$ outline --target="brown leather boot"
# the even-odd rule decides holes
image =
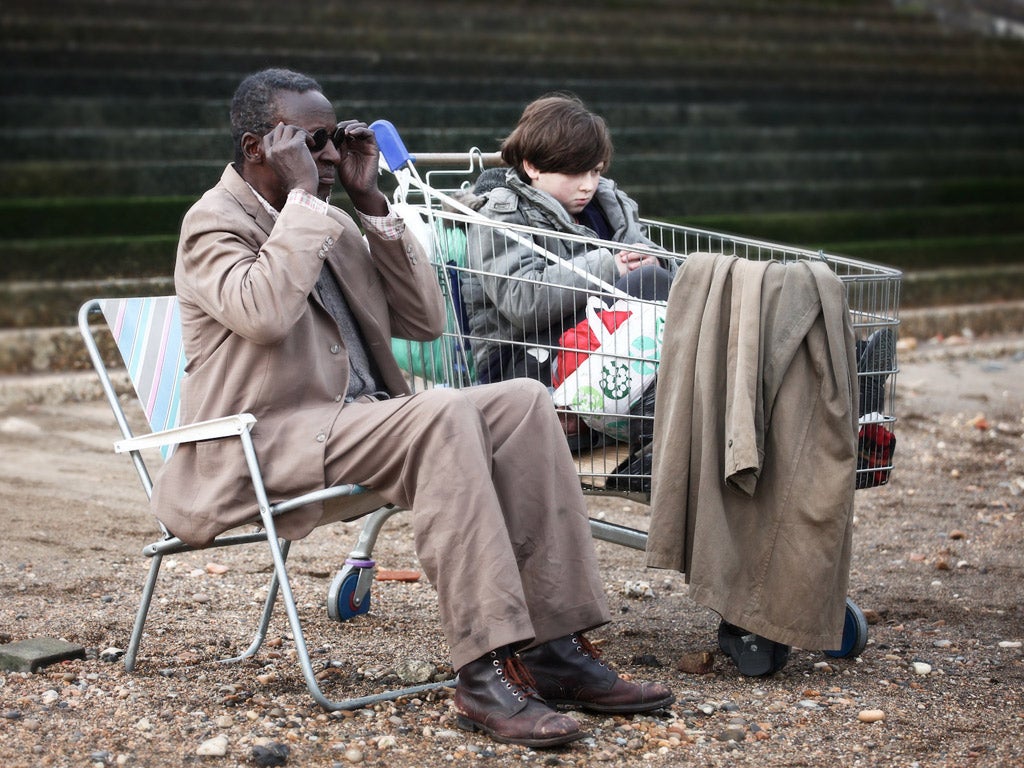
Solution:
[[[576,720],[556,712],[536,697],[532,682],[519,659],[504,647],[460,668],[454,699],[457,712],[457,725],[464,730],[485,732],[497,741],[533,747],[553,747],[563,745],[585,736]]]
[[[626,681],[599,659],[600,652],[581,635],[573,634],[543,644],[518,654],[534,680],[537,693],[552,706],[565,706],[609,714],[626,714],[650,711],[669,706],[676,700],[668,687],[658,683],[634,683]]]

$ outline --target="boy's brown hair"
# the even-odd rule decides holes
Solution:
[[[573,175],[585,172],[603,164],[602,172],[607,171],[613,152],[611,136],[604,119],[588,110],[578,97],[570,93],[550,93],[531,102],[524,110],[515,129],[502,143],[501,154],[503,160],[523,177],[523,160],[528,161],[543,172]]]

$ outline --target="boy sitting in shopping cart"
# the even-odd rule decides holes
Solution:
[[[607,299],[623,295],[665,302],[677,262],[647,237],[636,203],[605,176],[614,150],[605,120],[588,110],[577,97],[567,94],[549,94],[527,105],[514,131],[502,142],[501,155],[508,168],[486,170],[477,181],[472,205],[482,214],[498,223],[527,226],[537,231],[530,242],[506,237],[493,227],[469,226],[468,270],[462,286],[478,379],[485,382],[528,376],[552,386],[558,376],[555,364],[561,335],[584,319],[588,298],[596,293]],[[574,446],[591,445],[578,419],[565,420]],[[595,243],[620,244],[619,250]],[[595,281],[586,281],[580,273],[588,273]]]

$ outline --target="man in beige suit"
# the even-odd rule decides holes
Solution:
[[[553,708],[563,704],[606,713],[633,713],[666,707],[675,699],[664,685],[626,682],[601,662],[581,632],[609,621],[576,470],[545,387],[527,379],[461,390],[434,389],[411,395],[390,349],[390,338],[435,339],[443,329],[444,306],[432,265],[377,187],[378,152],[373,132],[361,121],[339,121],[316,81],[288,70],[265,70],[244,80],[234,96],[231,113],[235,160],[183,220],[175,273],[188,363],[182,398],[182,423],[247,411],[258,417],[253,433],[271,500],[344,482],[365,485],[376,497],[412,510],[418,558],[438,593],[443,627],[459,677],[455,698],[459,725],[503,741],[545,748],[581,738],[578,722]],[[174,534],[197,545],[253,517],[255,507],[241,450],[230,444],[214,441],[179,448],[157,480],[153,510]],[[281,516],[278,533],[294,540],[326,521],[322,507],[312,506]],[[327,201],[336,178],[347,193],[363,226]]]

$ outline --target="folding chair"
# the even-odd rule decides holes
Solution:
[[[294,639],[297,655],[307,687],[315,701],[327,710],[353,709],[450,685],[452,681],[437,682],[338,701],[325,697],[314,674],[286,568],[290,542],[277,537],[274,516],[317,501],[359,506],[358,512],[374,510],[365,521],[359,540],[331,587],[329,597],[330,617],[341,620],[367,611],[374,564],[370,555],[382,525],[398,509],[380,505],[380,500],[357,485],[336,486],[272,504],[268,500],[250,431],[256,420],[251,414],[243,413],[179,427],[180,388],[185,366],[178,303],[175,296],[96,299],[83,303],[78,316],[79,329],[123,438],[114,444],[114,451],[130,455],[148,499],[152,494],[153,484],[143,451],[158,447],[165,462],[179,443],[216,439],[238,439],[241,443],[253,483],[254,500],[259,510],[252,522],[259,527],[251,532],[222,534],[206,548],[266,543],[273,562],[273,574],[253,642],[244,652],[223,662],[239,661],[255,655],[265,640],[275,601],[280,592]],[[194,550],[160,524],[160,538],[142,549],[151,562],[124,660],[127,671],[132,672],[164,555]],[[134,435],[99,346],[105,326],[91,323],[91,317],[101,313],[119,352],[149,426],[150,434]]]

